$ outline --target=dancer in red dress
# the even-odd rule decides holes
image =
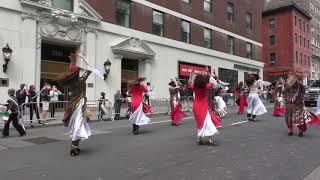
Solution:
[[[241,81],[236,89],[237,93],[236,91],[238,97],[237,98],[236,102],[239,107],[238,112],[238,114],[244,114],[244,110],[248,105],[248,103],[245,97],[245,93],[246,89],[244,83],[242,82]]]
[[[215,79],[211,76],[209,81],[209,75],[202,75],[198,74],[200,75],[193,75],[189,77],[191,77],[190,88],[194,91],[195,97],[193,106],[193,110],[197,126],[198,144],[199,145],[207,144],[203,141],[204,136],[209,138],[208,145],[217,145],[213,140],[213,135],[217,134],[218,132],[216,126],[220,126],[221,122],[220,121],[212,111],[210,113],[208,106],[208,102],[207,93],[209,89],[218,87],[218,84]]]
[[[138,135],[139,133],[139,126],[148,124],[150,121],[150,119],[144,114],[147,113],[151,113],[151,108],[144,103],[142,98],[144,93],[146,93],[148,92],[147,88],[143,85],[140,83],[146,79],[144,78],[139,78],[137,79],[130,84],[132,84],[129,89],[127,93],[128,95],[131,94],[132,96],[131,109],[132,107],[132,113],[129,119],[129,120],[133,125],[133,131],[134,135]]]
[[[187,116],[182,110],[182,107],[180,102],[179,93],[181,85],[179,81],[177,79],[179,86],[177,86],[175,81],[173,80],[171,80],[169,84],[170,102],[171,111],[170,115],[172,119],[172,126],[178,126],[178,122]]]
[[[274,87],[274,116],[278,116],[285,115],[286,113],[286,111],[284,107],[283,93],[284,89],[284,81],[281,77],[276,83]]]

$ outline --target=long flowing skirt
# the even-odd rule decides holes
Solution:
[[[227,113],[227,106],[225,102],[221,96],[215,96],[216,107],[215,109],[217,116],[221,118],[222,117],[224,117]]]
[[[72,141],[81,140],[87,139],[91,134],[91,131],[86,118],[84,117],[82,112],[82,108],[85,102],[86,101],[82,98],[79,103],[76,109],[73,113],[70,119],[69,126],[69,134],[72,140]]]
[[[257,115],[261,115],[265,113],[267,113],[267,111],[264,105],[260,99],[258,93],[249,93],[248,100],[248,105],[247,112],[248,114]]]
[[[171,112],[172,123],[176,124],[181,120],[187,116],[182,110],[182,107],[180,102],[178,101],[174,101],[173,104],[174,102],[174,107],[172,111]]]
[[[245,95],[241,94],[243,95],[240,95],[238,100],[237,101],[238,107],[239,105],[238,113],[240,114],[244,114],[245,107],[249,106],[248,105],[248,103],[245,97]]]
[[[197,129],[198,138],[199,137],[205,137],[212,136],[218,133],[218,131],[214,123],[213,122],[213,121],[209,112],[210,111],[208,111],[204,121],[204,123],[201,129]]]
[[[274,116],[278,116],[285,115],[286,113],[286,111],[284,107],[284,102],[282,97],[275,96],[274,108],[274,112],[273,114]]]
[[[143,104],[141,101],[141,103],[137,109],[132,113],[129,119],[130,122],[139,126],[148,124],[150,121],[150,120],[145,114],[143,110]]]

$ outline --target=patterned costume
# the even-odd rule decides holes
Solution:
[[[170,115],[172,120],[172,124],[173,126],[177,126],[179,121],[186,117],[187,116],[182,110],[182,108],[179,97],[178,96],[180,88],[180,86],[176,86],[175,82],[173,81],[172,81],[168,84],[170,85],[169,89],[170,97],[170,105],[171,111]]]
[[[280,116],[285,114],[286,112],[285,108],[284,107],[283,93],[284,89],[284,84],[279,81],[278,81],[274,88],[274,116]]]

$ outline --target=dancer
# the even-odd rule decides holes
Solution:
[[[297,126],[299,130],[299,137],[303,137],[303,133],[307,130],[307,128],[306,124],[311,123],[309,124],[315,126],[320,124],[320,119],[314,114],[305,107],[304,104],[303,98],[305,93],[305,89],[302,82],[303,78],[304,77],[300,74],[296,73],[290,73],[286,83],[285,91],[288,93],[288,97],[286,103],[286,116],[285,118],[287,126],[289,131],[288,135],[291,136],[293,135],[293,125]]]
[[[259,92],[263,90],[263,86],[267,86],[271,85],[271,83],[266,81],[261,80],[258,74],[250,74],[248,78],[246,83],[249,89],[248,101],[247,116],[248,120],[251,121],[256,121],[256,119],[255,119],[257,115],[261,115],[267,112],[267,111],[264,105],[260,99],[259,96]]]
[[[86,94],[86,81],[89,76],[92,72],[90,70],[82,69],[84,71],[81,77],[79,78],[80,68],[75,71],[71,71],[73,72],[61,78],[59,82],[63,85],[67,84],[72,86],[75,91],[74,96],[73,95],[67,105],[67,109],[64,115],[63,122],[64,120],[65,126],[69,126],[69,134],[72,140],[70,154],[72,156],[76,156],[80,154],[79,144],[80,140],[87,139],[91,134],[90,128],[88,124],[89,117],[92,113],[87,109],[86,102],[87,101]],[[88,62],[82,54],[76,52],[75,54],[71,54],[69,58],[73,63],[77,59],[82,59],[85,63],[88,69],[91,69]]]
[[[224,117],[227,113],[227,107],[226,103],[223,99],[222,94],[223,87],[220,83],[219,86],[220,86],[217,90],[216,88],[215,97],[214,96],[215,100],[215,108],[216,116],[217,114],[218,118],[220,118]]]
[[[5,106],[7,106],[7,110],[6,112],[9,116],[9,118],[7,122],[5,123],[2,134],[2,138],[8,137],[9,135],[9,127],[11,122],[17,131],[19,132],[20,136],[22,136],[26,135],[26,133],[24,129],[19,122],[18,118],[19,114],[19,107],[18,102],[15,96],[15,90],[13,89],[9,89],[8,92],[9,97]]]
[[[210,82],[209,79],[209,75],[200,75],[202,74],[196,75],[196,77],[193,73],[190,77],[190,88],[194,91],[195,97],[193,106],[193,110],[195,118],[197,125],[197,131],[198,139],[197,141],[198,145],[203,145],[205,144],[217,146],[216,142],[214,142],[213,137],[214,135],[218,133],[216,126],[220,126],[221,122],[220,121],[212,111],[209,111],[208,106],[208,99],[207,94],[208,90],[214,87],[215,89],[218,85],[218,84],[215,79],[211,76],[210,77]],[[208,137],[210,139],[205,143],[203,140],[204,137]]]
[[[238,112],[238,114],[244,114],[244,110],[248,105],[248,103],[245,97],[245,94],[246,88],[243,82],[240,82],[237,88],[236,89],[237,98],[236,103],[239,107]]]
[[[139,132],[139,128],[141,125],[145,125],[149,123],[150,119],[144,114],[147,113],[151,113],[151,107],[146,104],[142,101],[143,94],[148,92],[147,88],[143,85],[141,83],[146,79],[144,78],[138,78],[132,82],[130,87],[127,93],[128,95],[132,94],[132,100],[131,105],[132,113],[129,119],[129,120],[133,125],[133,134],[138,136]]]
[[[274,89],[274,111],[273,115],[275,116],[279,116],[287,114],[286,113],[284,106],[283,94],[284,88],[284,81],[281,77],[276,83]]]
[[[180,98],[178,97],[181,85],[177,78],[176,80],[179,85],[180,86],[177,86],[175,81],[171,79],[170,84],[169,82],[170,104],[171,111],[170,115],[172,119],[172,126],[178,126],[178,123],[179,121],[187,116],[183,111],[182,113],[182,107],[180,102]]]

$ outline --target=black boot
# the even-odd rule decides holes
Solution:
[[[289,136],[293,136],[293,132],[289,132],[288,135]]]
[[[252,121],[251,114],[247,114],[248,121]]]
[[[304,135],[303,132],[300,132],[298,136],[301,137],[305,136]]]
[[[78,156],[80,153],[80,148],[79,150],[78,146],[71,145],[70,155],[73,156]]]

